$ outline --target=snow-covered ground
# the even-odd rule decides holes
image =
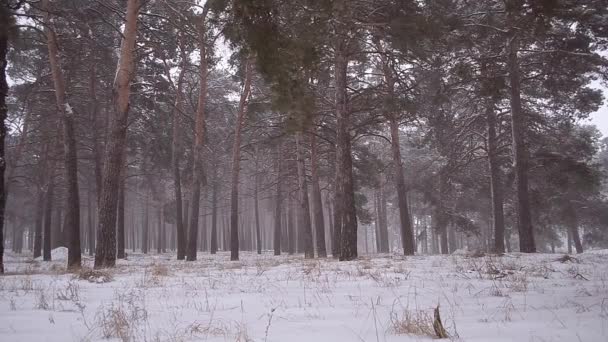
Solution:
[[[108,339],[119,341],[220,341],[332,342],[351,341],[419,341],[431,339],[433,310],[438,305],[444,325],[455,341],[608,341],[608,253],[604,251],[586,253],[566,262],[556,261],[561,256],[546,254],[473,257],[465,255],[404,257],[396,255],[387,255],[350,262],[339,262],[331,259],[307,261],[300,256],[274,256],[243,253],[241,262],[230,262],[228,254],[200,254],[197,262],[175,261],[173,255],[129,255],[128,260],[120,260],[117,268],[105,274],[90,272],[68,274],[64,272],[65,252],[57,249],[54,262],[31,261],[31,257],[8,254],[5,258],[8,275],[0,276],[0,341],[94,341]],[[92,266],[92,260],[85,257],[85,265]]]

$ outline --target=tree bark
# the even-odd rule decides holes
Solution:
[[[392,250],[389,243],[388,232],[387,202],[386,193],[383,184],[380,188],[379,198],[380,202],[379,203],[379,213],[380,237],[381,253],[388,253]]]
[[[200,60],[199,71],[199,76],[200,82],[198,100],[195,122],[194,145],[193,150],[194,156],[192,193],[189,234],[187,243],[186,260],[191,261],[196,260],[197,254],[198,222],[201,188],[203,184],[203,163],[202,158],[204,142],[204,135],[206,115],[205,109],[207,97],[207,81],[208,67],[205,41],[206,33],[206,24],[205,20],[209,7],[207,2],[204,7],[202,15],[202,21],[199,27],[199,56]]]
[[[297,168],[299,192],[299,203],[300,207],[298,212],[299,220],[299,229],[302,233],[302,237],[303,249],[305,254],[305,258],[310,259],[314,258],[314,252],[312,232],[310,210],[308,195],[308,188],[306,176],[305,165],[302,142],[302,132],[295,132]]]
[[[258,151],[256,150],[255,172],[254,183],[255,181],[254,188],[254,216],[255,222],[256,238],[256,242],[257,254],[261,254],[262,250],[262,243],[260,227],[259,208],[259,179],[258,160],[257,162],[258,155]]]
[[[12,19],[11,12],[8,7],[8,2],[0,3],[0,22],[3,22],[0,26],[0,274],[4,273],[4,265],[3,261],[4,251],[4,230],[6,195],[5,173],[6,167],[5,140],[7,129],[6,125],[7,111],[6,98],[8,95],[8,86],[6,73],[9,33],[10,23]]]
[[[175,224],[177,240],[177,260],[184,260],[186,252],[186,242],[184,226],[184,222],[182,216],[182,192],[181,183],[180,160],[181,153],[180,134],[180,119],[182,104],[181,98],[182,89],[186,68],[187,58],[184,54],[182,48],[182,64],[176,88],[175,103],[172,112],[173,127],[172,128],[172,167],[174,182],[174,191],[176,211],[176,222]]]
[[[130,84],[135,72],[134,54],[137,31],[137,19],[140,8],[140,0],[127,0],[126,22],[124,28],[119,60],[113,90],[114,118],[111,123],[110,135],[106,148],[103,169],[103,179],[98,211],[97,243],[94,268],[114,267],[116,258],[116,238],[115,227],[117,211],[117,199],[121,171],[123,167],[128,120],[130,89]]]
[[[568,208],[567,217],[568,215],[568,227],[571,240],[574,244],[577,254],[583,253],[583,248],[579,232],[579,225],[578,216],[574,207],[572,203],[569,203]]]
[[[500,167],[498,161],[498,152],[496,128],[496,117],[494,108],[495,104],[494,99],[490,99],[486,109],[487,131],[488,136],[487,140],[488,156],[488,163],[490,171],[490,192],[492,204],[492,214],[494,230],[494,253],[505,253],[504,237],[505,238],[504,214],[503,205],[503,196]]]
[[[238,188],[240,169],[240,161],[241,139],[242,129],[247,111],[247,105],[250,93],[252,73],[252,61],[250,57],[246,57],[245,66],[245,79],[239,103],[237,118],[235,125],[235,130],[232,157],[232,166],[231,193],[230,236],[231,260],[235,261],[239,259],[238,204]]]
[[[401,225],[401,231],[402,247],[404,251],[404,255],[413,255],[415,251],[415,246],[407,199],[407,191],[404,178],[404,173],[402,164],[400,148],[399,125],[395,116],[391,114],[389,115],[389,120],[391,135],[391,147],[395,172],[395,181],[397,190],[400,221]]]
[[[52,28],[49,11],[45,16],[45,33],[47,40],[47,45],[49,56],[49,62],[53,80],[57,108],[61,118],[63,130],[64,167],[66,186],[66,207],[64,231],[66,236],[68,251],[68,258],[67,265],[68,269],[77,269],[81,267],[80,226],[80,207],[78,183],[77,158],[77,151],[75,134],[74,129],[74,113],[66,98],[65,82],[59,59],[59,50],[55,32]],[[44,0],[43,5],[48,11],[49,5],[48,0]]]
[[[43,261],[51,261],[51,242],[52,218],[54,194],[54,185],[55,187],[53,176],[54,168],[50,168],[49,171],[47,183],[47,188],[45,194],[45,201],[43,229],[44,230],[43,249]]]
[[[211,229],[210,254],[216,254],[218,249],[217,222],[218,209],[217,204],[218,190],[217,167],[217,163],[213,168],[212,198],[212,210],[211,225]]]
[[[282,199],[281,188],[282,178],[281,147],[281,143],[276,147],[275,162],[275,168],[277,176],[276,181],[275,211],[274,214],[274,230],[273,243],[274,255],[279,256],[281,253],[281,242],[282,238],[281,233],[282,226],[281,225],[282,211],[281,213],[282,203]]]
[[[87,195],[87,203],[88,237],[88,241],[89,255],[92,256],[94,255],[95,243],[95,228],[93,220],[93,203],[91,200],[92,192],[88,190]]]
[[[536,249],[531,215],[528,182],[528,154],[525,137],[526,124],[521,102],[521,83],[518,53],[520,43],[518,33],[519,28],[515,27],[514,11],[518,10],[519,5],[514,4],[517,1],[510,1],[510,9],[508,12],[508,20],[511,27],[508,45],[508,55],[507,64],[510,87],[511,120],[513,147],[513,154],[516,185],[517,211],[520,246],[520,251],[526,253],[535,253]]]
[[[319,173],[319,167],[318,144],[314,131],[311,135],[311,170],[312,192],[312,198],[314,214],[314,222],[316,237],[317,254],[319,258],[327,258],[327,251],[325,239],[325,224],[324,219],[322,197],[320,188]]]
[[[336,214],[341,218],[336,223],[335,228],[339,233],[339,255],[339,261],[345,261],[357,259],[357,221],[354,194],[354,185],[352,165],[351,144],[349,129],[349,123],[350,117],[348,109],[347,80],[348,54],[348,28],[346,27],[345,14],[348,4],[346,0],[334,1],[334,8],[338,21],[335,34],[336,40],[334,45],[335,51],[334,62],[335,66],[336,110],[337,125],[336,130],[336,184],[340,183],[336,190]]]
[[[42,255],[42,231],[44,211],[44,192],[41,190],[39,190],[37,195],[38,197],[36,208],[35,225],[35,231],[33,253],[33,258],[36,259]]]
[[[142,222],[142,233],[141,237],[142,243],[141,249],[143,254],[147,254],[148,253],[149,241],[149,194],[147,190],[146,192],[146,196],[144,204],[144,210]]]
[[[116,235],[117,233],[117,259],[125,259],[125,179],[126,175],[123,169],[123,173],[120,182],[118,197],[117,211]]]

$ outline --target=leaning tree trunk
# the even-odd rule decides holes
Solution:
[[[300,207],[298,211],[299,223],[299,230],[302,234],[303,249],[305,254],[305,258],[310,259],[314,258],[314,250],[312,232],[310,213],[310,208],[308,196],[308,189],[306,177],[305,166],[302,142],[302,133],[297,131],[295,135],[296,147],[297,173],[298,175],[299,201]]]
[[[314,131],[311,135],[311,171],[312,191],[312,195],[314,222],[316,237],[317,254],[319,258],[327,258],[327,252],[325,238],[325,226],[322,200],[319,177],[319,166],[318,145],[315,133]]]
[[[349,130],[349,124],[350,116],[348,111],[347,98],[348,37],[346,37],[349,29],[346,25],[345,14],[348,4],[346,0],[334,1],[334,6],[338,20],[336,27],[335,58],[335,96],[337,125],[336,130],[336,183],[340,183],[335,192],[340,193],[336,197],[336,212],[342,218],[336,221],[335,229],[340,231],[339,246],[339,260],[344,261],[357,259],[357,221],[354,194],[354,185],[351,149],[351,140]],[[341,206],[338,211],[338,202]]]
[[[51,26],[50,15],[47,11],[45,18],[45,31],[51,71],[55,90],[56,104],[61,118],[63,129],[64,159],[64,166],[66,186],[66,204],[65,223],[64,230],[67,235],[68,258],[67,265],[68,269],[76,269],[81,267],[80,224],[80,207],[78,183],[76,139],[74,129],[74,113],[66,98],[66,92],[64,78],[59,59],[59,52],[56,35]],[[48,8],[48,0],[42,5]]]
[[[396,184],[401,228],[401,233],[402,245],[405,255],[413,255],[415,252],[415,245],[413,231],[412,229],[407,200],[407,191],[405,183],[400,148],[399,126],[398,122],[394,116],[390,115],[389,120],[391,135],[391,147],[393,158],[393,162],[395,170],[395,180]]]
[[[277,176],[276,181],[276,194],[275,201],[274,224],[274,230],[273,243],[274,255],[281,255],[281,242],[282,238],[281,233],[282,226],[281,225],[281,219],[282,215],[281,210],[282,205],[281,186],[282,181],[281,168],[281,147],[280,143],[276,148],[277,150],[275,156],[275,167]]]
[[[488,135],[487,142],[488,152],[488,161],[490,172],[490,192],[492,204],[492,214],[494,229],[494,253],[505,253],[505,246],[504,242],[505,238],[504,213],[503,206],[503,192],[501,182],[501,173],[498,161],[498,152],[496,128],[496,117],[494,107],[494,98],[488,102],[486,110],[487,131]]]
[[[95,261],[94,268],[114,267],[116,258],[116,240],[115,227],[117,211],[117,201],[121,172],[124,161],[124,153],[128,121],[130,88],[130,84],[135,72],[134,54],[137,31],[137,19],[140,8],[140,0],[127,0],[126,22],[124,26],[123,37],[114,85],[113,94],[113,100],[115,115],[111,123],[110,134],[106,148],[103,169],[103,176],[102,187],[99,201],[97,239]]]
[[[516,29],[512,11],[508,15],[512,27],[509,39],[507,64],[510,87],[511,122],[513,146],[513,154],[516,185],[517,209],[520,246],[520,251],[526,253],[535,253],[536,249],[531,214],[528,181],[528,154],[525,137],[526,124],[521,102],[521,84],[519,60],[518,56],[519,44],[518,27]],[[517,6],[511,6],[513,11],[517,10]]]
[[[252,73],[252,62],[250,57],[246,57],[245,76],[244,84],[240,99],[235,129],[232,158],[231,201],[230,224],[230,238],[231,260],[235,261],[239,259],[239,245],[238,222],[238,186],[240,170],[240,162],[241,136],[247,110],[247,104],[250,93]]]
[[[204,135],[206,115],[205,108],[207,97],[207,78],[208,70],[206,48],[206,25],[205,20],[208,10],[208,2],[206,2],[202,15],[202,22],[199,29],[199,56],[200,60],[199,71],[199,78],[200,82],[195,124],[193,155],[193,176],[191,206],[189,234],[187,243],[186,258],[189,262],[196,260],[197,254],[198,225],[201,187],[203,183],[203,166],[202,158],[204,142]]]

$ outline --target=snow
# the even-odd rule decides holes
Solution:
[[[69,116],[73,116],[74,114],[73,110],[69,103],[66,102],[64,105],[66,115]]]
[[[58,261],[44,262],[8,253],[5,258],[7,275],[0,277],[0,341],[126,341],[256,341],[295,342],[352,341],[387,342],[432,340],[430,336],[397,333],[394,322],[410,314],[432,316],[434,308],[439,305],[444,325],[455,341],[605,341],[608,334],[608,253],[599,251],[578,255],[566,262],[557,261],[559,254],[507,254],[501,257],[493,256],[473,257],[466,255],[403,257],[399,255],[385,255],[348,262],[339,262],[332,259],[307,261],[300,256],[279,256],[241,253],[242,261],[230,262],[228,252],[213,256],[200,253],[196,262],[177,261],[172,254],[152,255],[130,254],[128,260],[119,260],[115,270],[98,272],[87,270],[82,275],[65,273],[65,249],[55,249],[52,256]],[[84,265],[91,267],[93,260],[84,255]]]
[[[69,250],[65,247],[57,247],[59,248],[52,249],[51,252],[51,260],[56,261],[67,261],[68,251]],[[42,261],[44,257],[40,256],[35,259],[37,261]]]

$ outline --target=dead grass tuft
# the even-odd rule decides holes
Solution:
[[[77,275],[78,279],[86,280],[92,283],[105,283],[113,281],[113,274],[108,270],[99,270],[86,268],[82,268]]]
[[[392,311],[390,318],[390,331],[398,335],[407,334],[421,336],[436,337],[435,331],[433,325],[433,318],[430,314],[423,311],[419,311],[405,310],[402,314],[398,314]]]

